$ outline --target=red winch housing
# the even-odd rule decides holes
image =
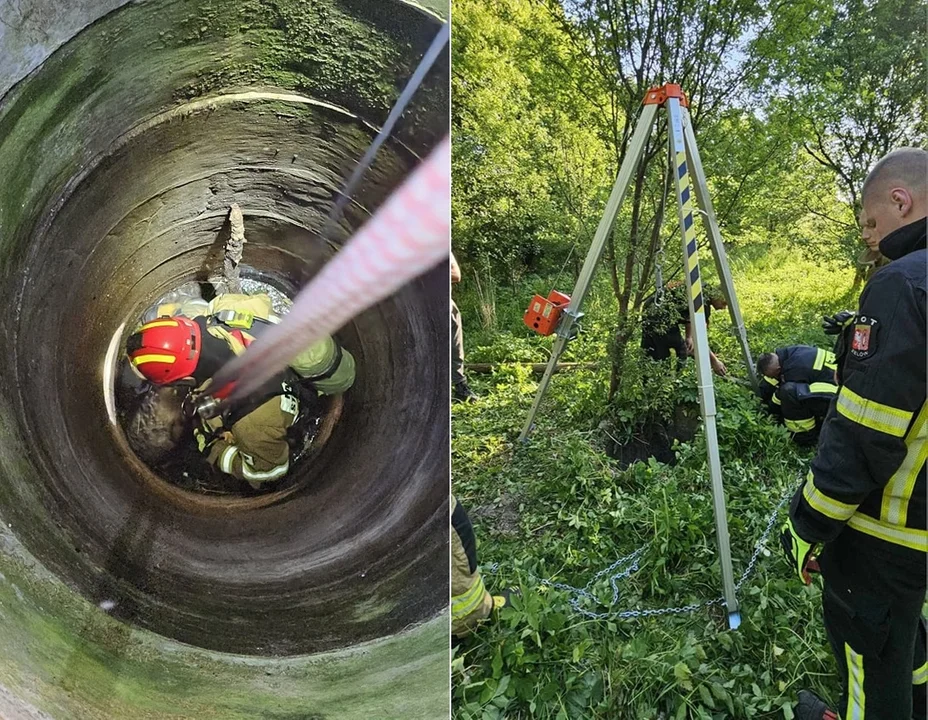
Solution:
[[[524,315],[523,320],[526,326],[538,333],[545,336],[553,334],[555,331],[563,311],[571,301],[569,296],[553,289],[546,298],[536,294],[532,299],[527,310]]]

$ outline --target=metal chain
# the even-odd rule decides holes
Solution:
[[[568,584],[539,578],[530,573],[527,576],[539,585],[561,590],[568,594],[568,602],[575,612],[591,619],[604,619],[612,617],[627,619],[689,613],[712,606],[726,604],[724,595],[711,600],[682,606],[651,609],[616,611],[610,610],[600,613],[594,612],[582,606],[582,600],[587,600],[596,605],[616,606],[619,596],[618,582],[628,578],[640,569],[640,558],[651,543],[647,543],[628,555],[618,559],[609,566],[600,571],[581,589]],[[735,592],[739,591],[753,573],[782,508],[795,492],[792,488],[781,499],[769,517],[763,532],[755,544],[753,553],[745,569],[735,587]],[[609,576],[609,582],[612,589],[612,600],[608,603],[603,602],[591,592],[590,588],[604,576]],[[482,571],[488,574],[495,574],[499,569],[499,563],[490,563],[482,566]]]

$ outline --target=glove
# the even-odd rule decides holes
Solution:
[[[193,433],[197,444],[198,450],[202,453],[224,432],[223,420],[221,416],[202,421],[195,425]]]
[[[194,438],[196,440],[198,451],[203,454],[207,446],[211,441],[212,437],[207,435],[207,433],[200,427],[196,427],[194,430]]]
[[[823,316],[822,328],[825,333],[829,335],[839,335],[856,317],[855,311],[845,310],[833,316]]]
[[[813,554],[814,545],[803,540],[796,532],[790,518],[782,527],[780,538],[782,546],[789,562],[805,585],[811,585],[811,572],[819,572],[819,566]]]

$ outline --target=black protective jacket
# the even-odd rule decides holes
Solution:
[[[792,500],[790,514],[798,534],[808,542],[831,542],[841,535],[850,542],[896,556],[915,567],[923,567],[928,546],[926,522],[926,459],[928,455],[928,403],[926,399],[926,297],[928,282],[928,251],[926,247],[926,218],[888,234],[879,250],[893,261],[875,273],[861,295],[856,319],[847,328],[838,363],[839,393],[823,425],[818,450],[805,483]]]
[[[759,391],[761,397],[773,412],[780,412],[781,399],[777,392],[783,384],[789,383],[805,385],[820,389],[817,383],[835,384],[834,373],[836,366],[836,358],[832,352],[811,346],[795,345],[777,349],[773,352],[778,356],[781,371],[780,378],[761,377]]]

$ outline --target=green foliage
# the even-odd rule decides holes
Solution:
[[[452,198],[453,244],[462,259],[479,260],[500,276],[551,270],[568,257],[572,239],[586,232],[583,223],[588,205],[599,196],[605,171],[605,148],[597,141],[588,119],[592,110],[588,101],[568,84],[557,80],[551,68],[568,66],[574,61],[566,47],[567,39],[545,8],[530,0],[506,0],[496,3],[462,0],[454,5],[452,88],[453,166],[454,184]]]
[[[928,140],[928,97],[925,93],[924,61],[928,50],[928,36],[925,32],[925,6],[921,0],[805,0],[785,5],[771,19],[771,31],[756,38],[753,44],[758,61],[752,85],[763,92],[768,107],[790,107],[804,152],[834,176],[841,189],[844,212],[829,221],[842,235],[845,257],[854,257],[859,250],[854,214],[859,208],[859,189],[868,172],[878,159],[894,148],[906,145],[924,146]]]
[[[538,381],[520,364],[505,365],[495,375],[470,378],[482,396],[478,404],[454,406],[452,453],[454,492],[469,510],[477,531],[481,564],[499,563],[498,571],[486,573],[489,588],[520,587],[522,596],[453,652],[452,669],[454,718],[643,718],[790,718],[798,689],[809,686],[825,697],[838,697],[837,680],[820,617],[820,590],[799,586],[780,557],[774,536],[761,557],[756,572],[741,590],[743,625],[736,633],[728,631],[720,608],[646,619],[590,619],[573,612],[566,592],[538,582],[539,577],[583,587],[599,569],[645,545],[640,569],[621,584],[617,611],[703,603],[721,594],[704,436],[699,432],[691,442],[677,444],[674,467],[652,460],[623,469],[604,452],[605,436],[597,429],[604,416],[628,429],[647,416],[666,419],[677,406],[698,400],[691,366],[678,373],[631,352],[626,359],[627,381],[613,407],[606,407],[607,362],[600,369],[556,375],[528,445],[515,443]],[[716,382],[718,432],[736,577],[743,571],[775,505],[796,483],[810,456],[792,443],[787,432],[767,417],[749,390],[733,382]],[[853,305],[852,272],[814,264],[795,252],[754,253],[748,248],[733,262],[736,284],[754,352],[797,342],[826,345],[818,315]],[[472,355],[500,360],[538,359],[550,344],[519,325],[528,293],[501,286],[498,293],[499,336],[479,331],[464,336]],[[603,359],[614,312],[607,283],[597,283],[586,307],[587,333],[570,346],[577,360]],[[711,343],[736,375],[740,356],[725,311],[712,314]],[[607,611],[612,590],[604,579],[591,587],[599,602],[582,601],[593,612]],[[475,323],[473,292],[465,282],[460,299],[466,333]],[[474,350],[468,339],[476,337],[484,344]]]

